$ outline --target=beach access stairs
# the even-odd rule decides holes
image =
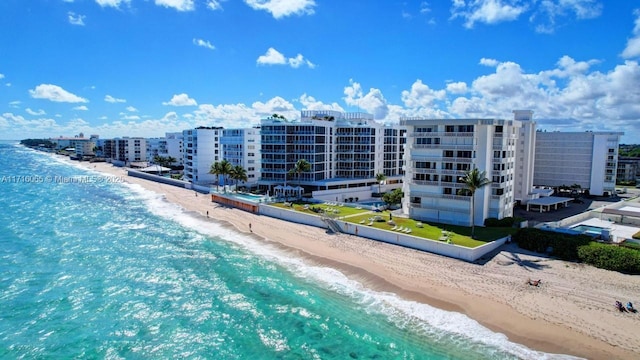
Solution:
[[[331,218],[326,216],[322,216],[322,221],[327,225],[327,229],[333,232],[334,233],[342,233],[342,230],[339,225],[335,220]]]

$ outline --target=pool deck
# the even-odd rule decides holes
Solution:
[[[632,238],[633,234],[637,233],[639,228],[622,225],[614,223],[614,222],[597,218],[590,218],[590,219],[574,224],[568,227],[571,228],[581,225],[591,226],[605,229],[609,229],[613,243],[619,243],[623,241],[627,238]]]

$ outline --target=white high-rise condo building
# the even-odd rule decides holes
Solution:
[[[625,133],[619,132],[544,132],[538,131],[536,135],[534,185],[555,187],[564,186],[578,185],[583,189],[587,189],[591,195],[599,195],[612,194],[615,190],[618,153],[620,138]]]
[[[385,173],[388,185],[381,189],[388,189],[400,186],[402,175],[402,162],[404,130],[399,126],[386,126],[373,120],[373,115],[364,113],[349,113],[325,110],[306,110],[301,112],[301,120],[290,121],[277,117],[261,120],[261,143],[262,163],[259,185],[274,194],[278,192],[278,187],[295,186],[303,187],[305,193],[313,192],[314,198],[342,201],[350,197],[369,198],[373,192],[378,192],[377,173]],[[295,167],[296,162],[303,159],[310,163],[312,170],[292,176],[286,174]],[[389,158],[385,158],[385,147],[388,141]]]
[[[173,133],[165,133],[166,145],[166,156],[172,157],[176,159],[175,165],[183,165],[183,132],[175,132]]]
[[[221,161],[222,155],[220,141],[223,131],[222,127],[200,127],[183,131],[183,144],[184,180],[200,185],[207,185],[214,184],[216,179],[215,175],[209,173],[211,166],[214,162]]]
[[[471,198],[462,180],[466,172],[474,168],[485,172],[491,184],[477,190],[475,195],[474,218],[476,225],[483,225],[485,219],[490,217],[501,218],[512,216],[514,203],[514,179],[517,149],[516,144],[522,124],[519,120],[485,119],[442,119],[404,118],[399,123],[407,128],[407,140],[405,158],[406,173],[403,188],[405,196],[402,209],[413,219],[471,226]]]
[[[247,178],[245,185],[250,187],[256,184],[260,176],[260,161],[261,155],[260,151],[261,145],[260,127],[252,127],[254,128],[232,129],[224,129],[222,137],[220,142],[222,146],[223,155],[223,159],[231,163],[232,166],[240,166],[246,170]]]
[[[520,121],[521,125],[516,143],[516,160],[514,176],[514,197],[515,201],[525,205],[530,200],[538,197],[539,195],[532,192],[533,187],[535,152],[536,130],[536,124],[533,120],[533,111],[527,110],[514,110],[514,120]]]
[[[146,139],[137,137],[122,137],[124,138],[105,139],[103,151],[105,158],[109,159],[114,164],[118,166],[126,166],[132,163],[146,161]]]

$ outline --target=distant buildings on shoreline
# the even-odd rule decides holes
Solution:
[[[261,120],[260,124],[252,128],[226,129],[219,127],[201,127],[168,134],[161,138],[126,137],[100,140],[96,134],[87,139],[81,134],[73,138],[51,138],[57,149],[72,148],[79,159],[94,156],[102,157],[118,166],[128,166],[135,163],[152,163],[157,156],[175,159],[173,166],[183,167],[183,179],[199,186],[214,186],[217,177],[209,172],[213,163],[225,160],[246,170],[248,179],[243,186],[278,196],[288,186],[302,187],[304,193],[322,200],[343,202],[350,198],[369,199],[391,190],[400,188],[404,191],[403,212],[417,220],[466,225],[471,225],[470,199],[460,178],[468,171],[474,168],[484,171],[491,184],[476,191],[474,220],[479,226],[489,217],[501,218],[512,216],[515,204],[525,204],[541,195],[535,188],[578,185],[593,195],[613,194],[618,169],[618,147],[622,132],[542,132],[537,130],[532,111],[516,110],[513,119],[446,119],[404,118],[397,124],[384,124],[374,121],[372,114],[317,110],[304,110],[299,120],[290,121],[276,115]],[[306,160],[310,165],[310,171],[290,174],[298,160]]]

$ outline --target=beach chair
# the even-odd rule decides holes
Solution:
[[[369,226],[373,226],[374,222],[372,220],[368,223],[366,224]]]
[[[416,225],[417,227],[422,228],[423,226],[424,225],[420,222],[417,222]]]
[[[393,231],[397,229],[399,227],[397,225],[392,228],[390,229]]]
[[[365,220],[364,219],[359,222],[361,224],[365,224]]]
[[[408,234],[410,234],[412,231],[409,227],[408,231],[405,232]]]

